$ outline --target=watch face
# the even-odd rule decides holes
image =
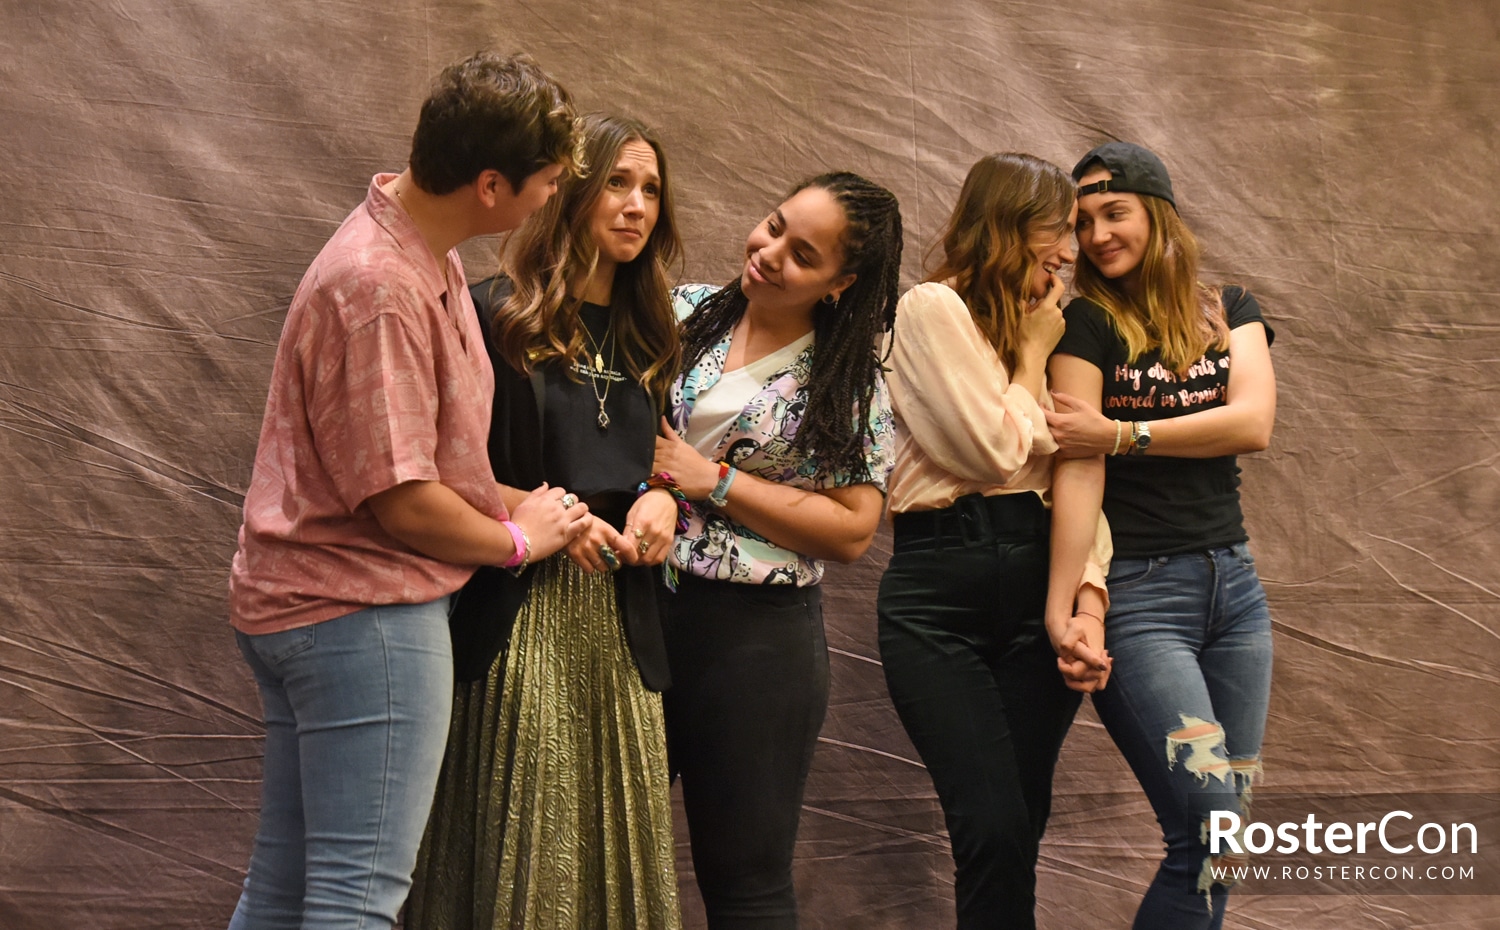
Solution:
[[[1131,443],[1127,454],[1136,455],[1143,455],[1150,444],[1151,440],[1149,423],[1145,421],[1133,421],[1131,425]]]

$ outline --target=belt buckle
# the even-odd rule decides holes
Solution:
[[[985,499],[978,495],[963,499],[957,511],[960,525],[960,538],[967,547],[982,542],[991,535],[989,516],[985,508]]]

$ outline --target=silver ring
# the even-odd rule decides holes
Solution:
[[[569,509],[578,503],[578,499],[577,496],[570,492],[564,494],[560,500],[563,509]]]

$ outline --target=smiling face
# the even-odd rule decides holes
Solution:
[[[845,257],[841,242],[848,224],[843,210],[827,191],[817,187],[807,187],[786,200],[752,231],[746,242],[746,258],[740,284],[750,304],[771,312],[809,313],[817,302],[830,295],[836,299],[855,279],[855,275],[842,270]]]
[[[1106,279],[1127,279],[1138,271],[1146,253],[1151,233],[1151,220],[1139,194],[1126,192],[1107,191],[1082,196],[1078,203],[1077,239],[1080,250]],[[1090,170],[1079,179],[1080,187],[1111,178],[1109,170],[1101,166]]]
[[[657,223],[661,207],[663,185],[660,177],[656,153],[650,144],[636,138],[625,142],[590,212],[589,233],[598,247],[600,263],[624,264],[633,260],[641,253]]]
[[[1064,266],[1072,264],[1076,258],[1074,242],[1074,228],[1079,215],[1077,203],[1070,208],[1066,229],[1059,234],[1048,230],[1040,230],[1028,236],[1027,246],[1038,267],[1032,275],[1028,296],[1033,299],[1044,298],[1051,286],[1052,276],[1057,275]]]

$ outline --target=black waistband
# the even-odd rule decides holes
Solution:
[[[702,598],[721,600],[726,603],[737,603],[746,598],[762,605],[787,606],[821,602],[821,585],[798,586],[793,584],[755,584],[705,578],[679,570],[677,594],[686,600]]]
[[[988,496],[973,494],[962,497],[948,507],[936,510],[899,513],[892,515],[895,539],[894,551],[936,547],[976,545],[994,541],[1046,537],[1050,532],[1050,514],[1037,493],[1028,491]]]

